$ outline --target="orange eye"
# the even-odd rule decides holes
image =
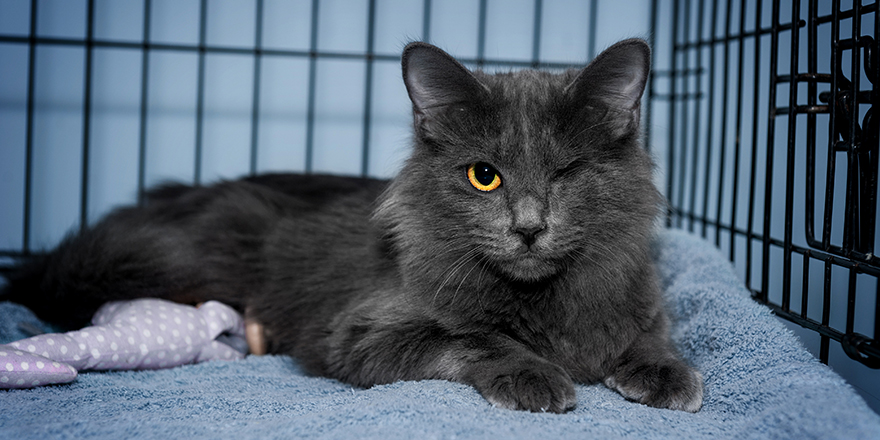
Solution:
[[[478,190],[487,192],[497,189],[501,184],[501,178],[497,171],[490,165],[482,162],[478,162],[469,166],[467,170],[467,175],[470,183]]]

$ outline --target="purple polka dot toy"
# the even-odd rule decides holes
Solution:
[[[0,388],[27,388],[44,385],[73,382],[79,370],[114,370],[157,369],[213,360],[233,360],[243,358],[245,354],[217,340],[218,336],[225,335],[244,340],[245,332],[243,319],[235,310],[224,304],[210,300],[198,308],[157,299],[140,299],[136,300],[107,303],[98,310],[92,320],[93,326],[62,334],[44,334],[0,346]]]

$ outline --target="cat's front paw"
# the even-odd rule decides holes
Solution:
[[[491,372],[486,378],[485,383],[478,385],[478,389],[485,398],[496,407],[518,410],[526,410],[534,412],[547,412],[562,413],[574,408],[576,404],[576,394],[571,378],[561,367],[548,363],[535,363],[524,365],[514,365],[499,371]]]
[[[681,362],[660,364],[625,368],[612,375],[605,378],[604,382],[606,386],[617,391],[627,399],[642,403],[654,407],[693,412],[697,412],[701,408],[703,399],[703,378],[699,372]]]

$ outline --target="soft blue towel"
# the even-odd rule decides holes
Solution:
[[[566,414],[536,414],[492,408],[472,387],[443,381],[403,382],[358,390],[334,380],[305,376],[293,360],[277,356],[249,357],[242,361],[205,363],[158,371],[83,373],[73,384],[25,390],[0,391],[0,438],[18,439],[81,438],[197,439],[202,438],[264,439],[315,438],[443,439],[560,438],[711,439],[823,438],[855,439],[880,438],[880,419],[839,376],[813,358],[767,309],[751,301],[730,265],[710,244],[681,232],[663,231],[656,246],[657,261],[674,324],[674,338],[686,359],[703,373],[707,385],[703,409],[697,414],[651,408],[628,401],[601,385],[578,385],[578,408]],[[3,302],[0,306],[0,343],[26,337],[16,329],[20,320],[41,324],[19,305]]]

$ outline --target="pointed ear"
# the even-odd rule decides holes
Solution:
[[[586,67],[578,75],[565,90],[576,106],[585,106],[592,102],[599,101],[611,110],[618,123],[614,125],[616,134],[623,136],[639,128],[640,104],[650,70],[650,48],[643,39],[629,39],[617,43],[602,52]]]
[[[443,108],[450,105],[471,102],[489,91],[469,70],[447,53],[432,45],[420,42],[415,42],[407,45],[403,52],[402,59],[403,78],[417,119],[423,118],[433,109]]]

